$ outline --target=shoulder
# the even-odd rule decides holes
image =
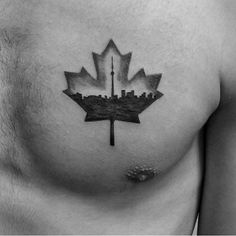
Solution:
[[[233,102],[236,104],[236,0],[224,0],[226,1],[218,0],[214,0],[215,5],[217,10],[214,16],[217,23],[217,27],[219,39],[218,59],[219,65],[219,74],[221,94],[221,105],[226,103]]]

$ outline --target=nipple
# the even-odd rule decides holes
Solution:
[[[126,175],[127,179],[129,180],[137,183],[144,182],[153,178],[157,175],[157,170],[154,168],[143,166],[137,166],[133,169],[129,169]]]

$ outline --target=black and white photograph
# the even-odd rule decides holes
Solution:
[[[0,0],[0,235],[236,235],[236,0]]]

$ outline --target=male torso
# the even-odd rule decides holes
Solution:
[[[215,17],[218,13],[218,5],[213,1],[52,1],[27,2],[17,3],[19,9],[2,32],[4,52],[9,59],[5,71],[4,85],[7,91],[9,105],[3,105],[12,119],[12,124],[5,128],[9,133],[8,151],[4,150],[4,169],[18,174],[14,188],[8,187],[1,203],[6,206],[1,214],[1,233],[28,233],[125,234],[191,234],[197,214],[202,176],[203,148],[202,128],[211,114],[217,107],[219,100],[219,59],[221,39]],[[139,115],[140,124],[131,122],[115,121],[115,146],[110,146],[110,120],[85,122],[86,112],[63,92],[69,87],[63,71],[80,72],[82,66],[95,78],[97,77],[92,52],[101,54],[111,38],[122,55],[132,52],[128,76],[129,80],[143,67],[147,75],[163,73],[157,90],[164,95],[152,104]],[[140,180],[129,178],[129,173],[143,168],[155,172],[155,177],[144,180],[151,172],[143,173]],[[108,82],[103,92],[89,84],[81,93],[85,96],[110,91],[110,85]],[[114,56],[115,89],[119,82],[116,77],[119,72],[113,50],[107,54]],[[142,79],[141,86],[135,85],[131,88],[138,94],[142,94]],[[106,80],[110,79],[112,67],[106,66]]]

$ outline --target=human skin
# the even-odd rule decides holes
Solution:
[[[200,212],[199,234],[236,234],[235,217],[236,219],[235,203],[234,199],[236,194],[235,187],[236,183],[235,178],[235,143],[235,129],[236,121],[235,112],[236,102],[235,98],[236,92],[236,72],[234,64],[236,57],[236,51],[234,46],[236,33],[235,23],[236,1],[226,1],[222,4],[224,15],[224,29],[225,31],[222,45],[222,66],[220,71],[221,85],[221,100],[218,109],[212,116],[207,125],[206,146],[206,156],[205,160],[206,172],[204,180],[204,191],[202,197],[202,202]]]
[[[235,213],[233,200],[235,196],[234,190],[234,96],[235,92],[234,41],[234,1],[152,1],[51,1],[1,1],[2,16],[1,27],[1,131],[1,181],[0,216],[0,233],[7,234],[191,234],[200,206],[199,234],[235,233],[234,223]],[[85,112],[81,107],[62,92],[68,87],[63,71],[78,72],[83,65],[95,78],[96,73],[91,52],[101,54],[110,39],[114,40],[122,55],[132,51],[132,56],[129,73],[129,79],[141,68],[145,68],[147,74],[163,73],[158,89],[164,95],[139,115],[141,124],[115,121],[116,146],[109,146],[109,121],[84,122]],[[127,178],[127,173],[139,166],[146,166],[158,172],[153,179],[142,182],[135,182]],[[138,87],[135,92],[143,92]],[[86,96],[87,90],[83,90]]]

